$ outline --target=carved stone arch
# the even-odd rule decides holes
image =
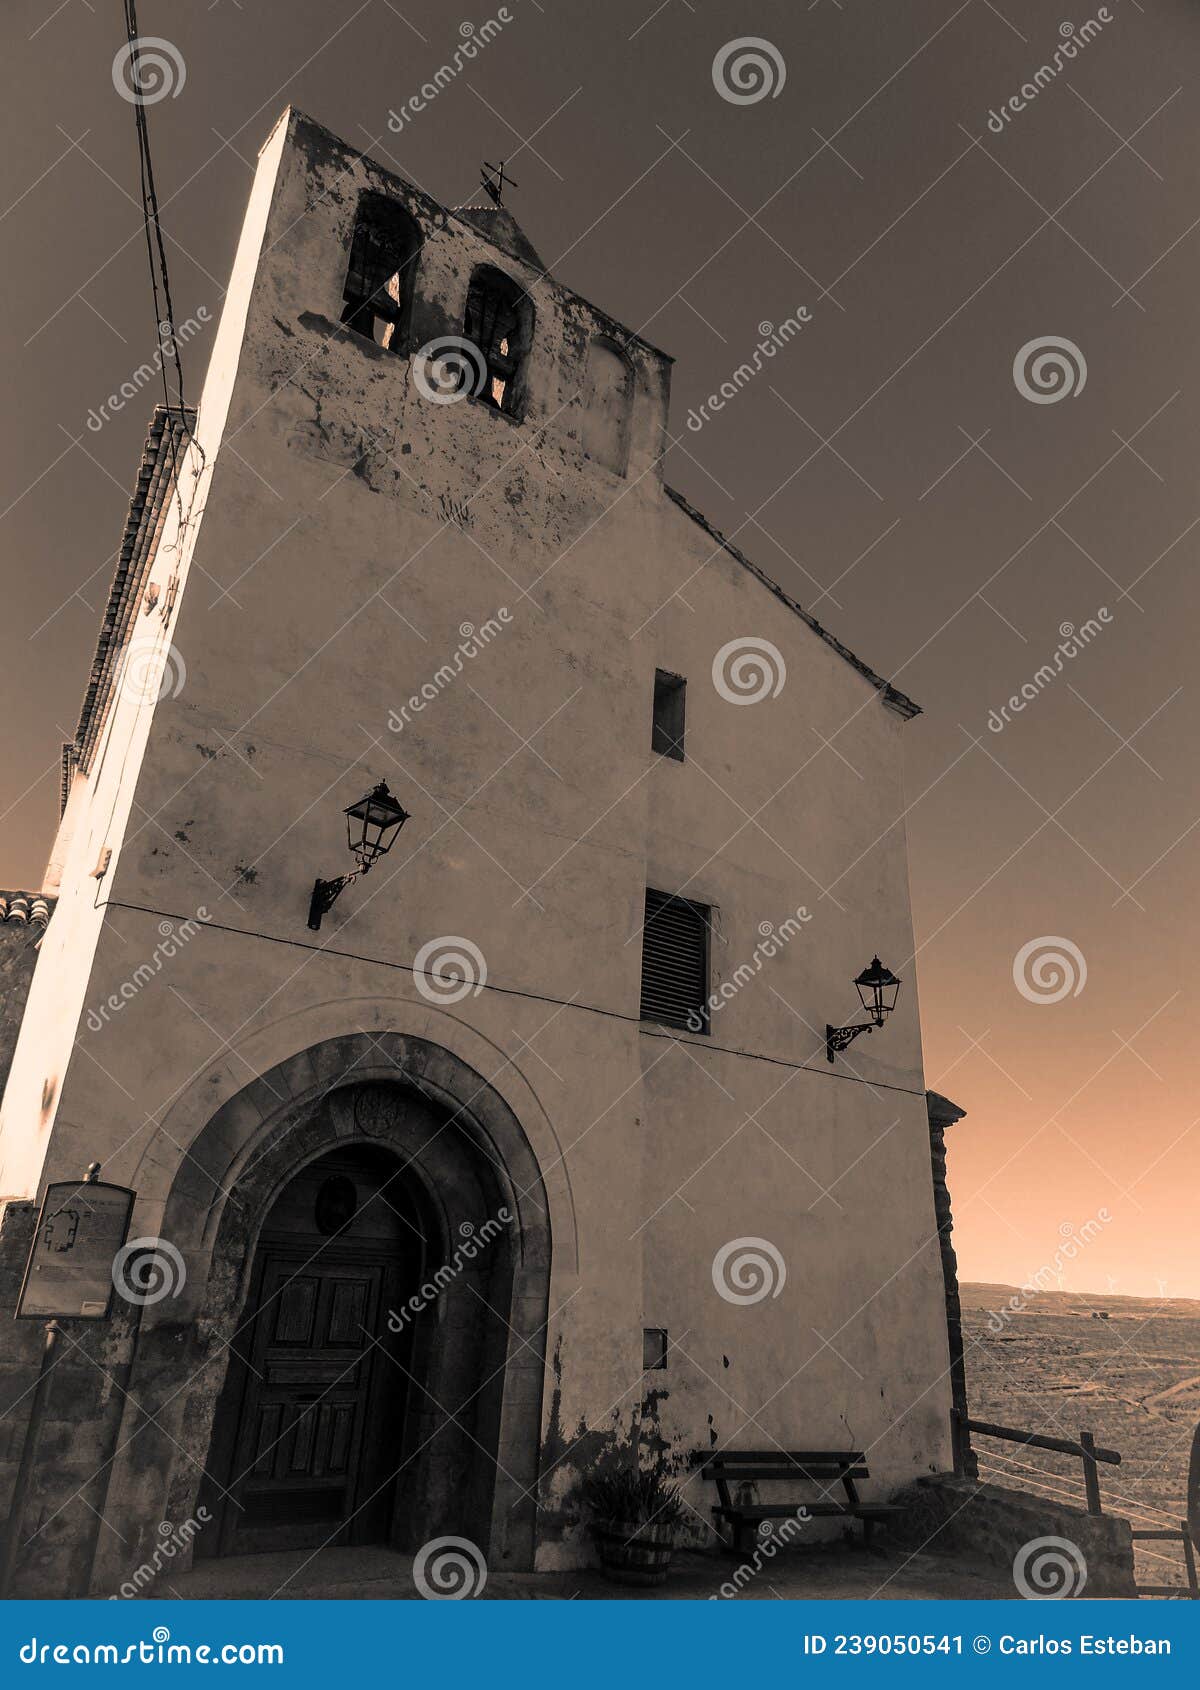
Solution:
[[[407,1085],[454,1113],[457,1125],[510,1180],[521,1210],[521,1254],[549,1257],[550,1210],[542,1173],[526,1133],[509,1104],[483,1076],[447,1048],[418,1036],[391,1032],[382,1034],[358,1033],[327,1040],[286,1057],[227,1100],[211,1117],[189,1146],[173,1177],[163,1211],[162,1234],[184,1247],[187,1242],[206,1248],[223,1213],[228,1191],[247,1174],[274,1135],[286,1136],[309,1115],[318,1100],[346,1086],[367,1081]]]
[[[496,1567],[532,1568],[552,1239],[549,1204],[542,1173],[519,1120],[491,1085],[453,1053],[416,1036],[360,1034],[296,1053],[256,1080],[253,1120],[240,1093],[217,1110],[182,1158],[165,1204],[161,1236],[180,1248],[189,1273],[183,1297],[145,1309],[109,1496],[122,1498],[115,1525],[129,1544],[146,1536],[145,1520],[192,1519],[201,1505],[211,1514],[228,1480],[229,1415],[237,1415],[238,1332],[254,1317],[247,1304],[262,1225],[282,1192],[316,1159],[364,1146],[393,1158],[396,1179],[418,1185],[439,1237],[431,1261],[447,1270],[413,1318],[412,1371],[416,1406],[397,1471],[394,1523],[389,1542],[408,1551],[446,1532],[471,1538]],[[475,1236],[486,1220],[496,1221],[482,1248]],[[261,1101],[274,1093],[278,1105],[268,1116]],[[98,1562],[93,1588],[107,1575]],[[138,1406],[154,1404],[151,1422]]]
[[[395,1079],[398,1070],[471,1119],[480,1136],[501,1145],[525,1141],[527,1155],[540,1171],[555,1219],[555,1257],[558,1270],[573,1275],[579,1272],[579,1243],[574,1194],[564,1146],[536,1088],[519,1063],[478,1030],[446,1010],[393,998],[363,997],[319,1002],[248,1035],[210,1068],[199,1070],[162,1115],[160,1131],[146,1139],[128,1181],[138,1192],[138,1227],[173,1238],[180,1247],[205,1249],[222,1205],[266,1123],[283,1119],[282,1110],[299,1111],[352,1075],[358,1078]],[[361,1031],[340,1033],[348,1021]]]
[[[628,468],[634,387],[633,366],[621,346],[608,336],[596,335],[589,342],[580,436],[585,454],[615,474],[624,477]]]

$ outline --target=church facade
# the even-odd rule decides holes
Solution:
[[[41,1192],[87,1169],[134,1191],[138,1273],[107,1324],[74,1332],[51,1393],[49,1455],[23,1522],[28,1593],[116,1591],[170,1523],[199,1522],[181,1556],[466,1537],[497,1570],[575,1566],[592,1554],[578,1498],[586,1474],[660,1462],[685,1486],[690,1536],[711,1542],[711,1488],[692,1471],[696,1455],[718,1448],[867,1450],[873,1499],[953,1464],[946,1306],[933,1191],[904,835],[901,736],[917,707],[822,629],[663,480],[671,359],[556,280],[499,199],[452,212],[291,109],[264,144],[197,414],[158,411],[148,437],[77,735],[66,753],[63,818],[46,879],[46,923],[0,1113],[0,1284],[12,1305]],[[827,1051],[826,1025],[862,1021],[853,980],[876,955],[904,977],[894,1008],[868,1038]],[[10,1321],[3,1366],[16,1394],[36,1363],[36,1328]],[[2,1455],[10,1484],[23,1428],[16,1410]],[[404,817],[358,807],[383,786]]]

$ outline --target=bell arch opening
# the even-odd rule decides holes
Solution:
[[[617,343],[604,336],[596,335],[589,342],[580,429],[581,444],[586,455],[616,475],[624,477],[628,470],[634,387],[633,370],[627,356]]]

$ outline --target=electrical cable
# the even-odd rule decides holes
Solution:
[[[164,404],[167,414],[166,426],[169,436],[173,482],[179,509],[180,544],[186,524],[179,484],[178,463],[174,415],[177,410],[180,430],[197,449],[204,467],[204,453],[188,422],[182,365],[175,325],[173,301],[154,174],[148,123],[139,70],[141,43],[136,11],[136,0],[122,0],[129,55],[129,69],[138,148],[139,180],[147,255],[155,317],[156,334],[161,348],[165,336],[175,367],[178,404],[172,404],[164,359],[160,357]]]

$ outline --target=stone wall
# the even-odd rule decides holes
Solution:
[[[971,1446],[957,1258],[952,1239],[954,1223],[947,1177],[946,1129],[964,1118],[966,1112],[941,1094],[930,1090],[926,1094],[930,1141],[934,1204],[944,1288],[952,1405],[951,1426],[955,1473],[972,1478],[978,1478],[978,1463]]]
[[[45,929],[41,924],[34,925],[0,920],[0,1097],[7,1080],[38,954],[37,943]]]
[[[1014,1572],[1020,1556],[1025,1567],[1025,1580],[1037,1591],[1058,1589],[1056,1567],[1067,1567],[1069,1580],[1074,1577],[1062,1550],[1032,1548],[1039,1540],[1056,1539],[1074,1547],[1086,1571],[1085,1583],[1073,1593],[1089,1597],[1136,1597],[1130,1522],[1112,1514],[1096,1515],[1042,1497],[960,1477],[939,1476],[918,1480],[893,1500],[907,1505],[907,1512],[893,1534],[910,1548],[980,1560],[1014,1573],[1015,1594],[1023,1594]],[[1038,1583],[1039,1565],[1049,1586]]]
[[[111,1459],[120,1420],[139,1311],[117,1302],[112,1319],[105,1322],[63,1321],[54,1360],[33,1481],[20,1521],[11,1518],[13,1488],[28,1428],[29,1415],[44,1344],[45,1322],[12,1319],[38,1214],[35,1203],[10,1200],[0,1207],[0,1517],[21,1536],[11,1596],[48,1598],[86,1595],[106,1503]]]
[[[15,1322],[13,1316],[36,1219],[36,1207],[32,1202],[10,1201],[0,1204],[0,1517],[8,1518],[12,1487],[20,1456],[28,1417],[29,1397],[37,1376],[43,1327],[38,1322]]]

